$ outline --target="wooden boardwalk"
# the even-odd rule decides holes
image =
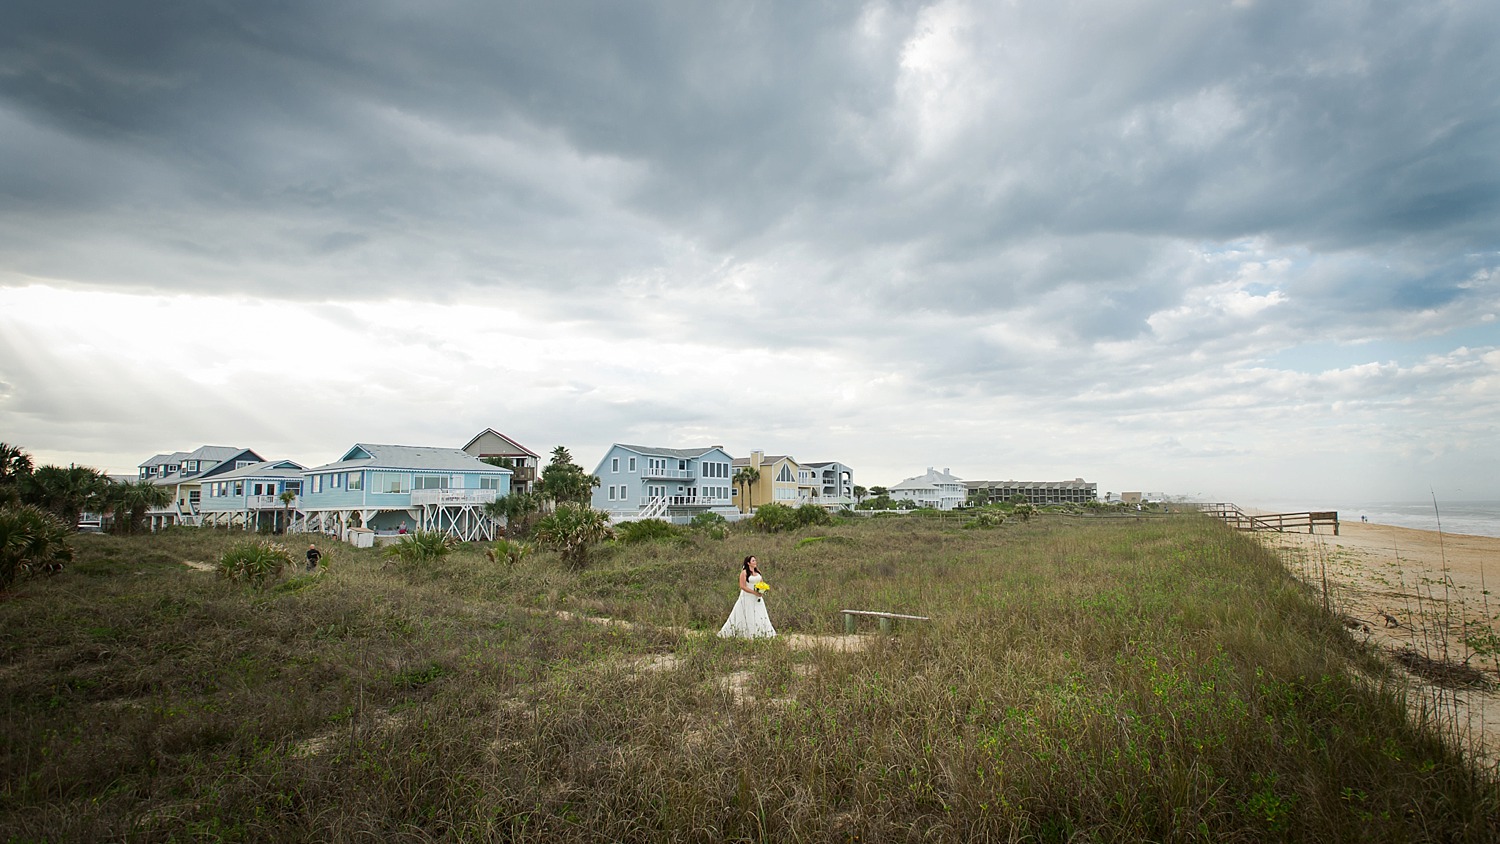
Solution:
[[[1228,503],[1203,504],[1200,511],[1220,519],[1238,530],[1297,532],[1315,533],[1318,525],[1331,526],[1333,535],[1339,535],[1339,521],[1337,511],[1313,511],[1288,513],[1249,515],[1236,505]]]

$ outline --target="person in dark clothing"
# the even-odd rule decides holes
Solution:
[[[316,548],[315,544],[310,544],[306,553],[307,565],[307,570],[312,571],[316,569],[321,558],[321,552]]]

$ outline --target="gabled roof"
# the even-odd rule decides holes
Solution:
[[[784,460],[797,463],[794,458],[788,455],[763,455],[761,458],[761,465],[771,465]],[[739,467],[747,467],[751,465],[749,456],[742,458],[733,458],[733,465]]]
[[[472,438],[462,449],[466,452],[480,440],[487,435],[493,435],[514,449],[513,451],[498,452],[493,454],[487,453],[483,456],[497,456],[506,457],[516,455],[522,455],[539,458],[538,454],[521,445],[511,438],[491,428],[487,428]]]
[[[888,488],[892,490],[921,489],[934,488],[940,484],[962,485],[962,480],[944,471],[939,471],[929,468],[925,474],[907,479]]]
[[[204,445],[184,457],[185,460],[208,460],[222,462],[229,460],[248,450],[236,447],[210,446]]]
[[[453,448],[356,443],[336,462],[304,470],[304,473],[311,473],[361,468],[481,472],[497,474],[514,474],[511,470],[487,464],[460,449]]]
[[[702,448],[686,449],[678,449],[650,447],[617,443],[613,447],[629,450],[641,455],[665,457],[677,459],[690,459],[699,457],[711,451],[722,450],[722,446],[711,446]]]
[[[188,457],[188,453],[184,452],[175,452],[168,454],[158,454],[139,464],[141,468],[153,466],[171,464],[180,464],[182,460]]]
[[[221,475],[234,469],[234,463],[243,458],[258,462],[263,462],[263,458],[252,450],[232,447],[203,446],[191,453],[178,452],[171,455],[157,455],[168,459],[164,463],[174,463],[180,467],[185,460],[195,460],[212,462],[216,465],[190,472],[185,472],[180,469],[156,478],[151,479],[154,485],[169,485],[198,480]]]
[[[228,480],[244,478],[300,478],[304,467],[294,461],[287,460],[264,461],[248,466],[231,470],[215,476],[216,480]]]

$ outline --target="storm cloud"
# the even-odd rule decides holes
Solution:
[[[963,477],[1091,478],[1108,487],[1242,495],[1416,497],[1433,485],[1500,499],[1496,388],[1500,370],[1500,19],[1486,3],[1140,3],[323,3],[310,8],[244,3],[8,3],[0,25],[0,435],[49,457],[76,454],[124,472],[149,455],[215,441],[322,463],[355,439],[456,445],[490,425],[542,449],[566,442],[586,464],[612,441],[756,448],[852,464],[863,483],[890,483],[938,464]],[[77,350],[106,335],[94,358]]]

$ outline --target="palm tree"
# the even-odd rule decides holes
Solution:
[[[22,482],[31,475],[33,468],[31,457],[18,446],[0,442],[0,505],[20,503]]]
[[[297,492],[287,489],[282,492],[278,497],[284,506],[284,521],[282,530],[284,532],[290,529],[290,516],[292,503],[297,499]]]
[[[485,505],[484,512],[492,519],[505,521],[507,535],[511,537],[522,537],[529,533],[533,517],[542,510],[544,496],[540,493],[512,492]]]
[[[552,513],[538,521],[535,528],[535,536],[539,545],[557,550],[568,565],[575,569],[582,569],[587,565],[590,547],[612,536],[608,515],[587,505],[564,502]]]
[[[67,541],[72,525],[65,524],[53,514],[35,506],[21,505],[0,508],[0,592],[9,587],[18,573],[39,571],[50,572],[61,570],[62,564],[71,559],[71,549]]]
[[[854,485],[852,491],[857,503],[862,502],[869,493],[868,489],[859,485]]]
[[[749,467],[743,467],[736,471],[732,479],[735,485],[741,487],[742,493],[740,503],[743,512],[748,513],[752,511],[752,504],[749,500],[749,492],[760,479],[760,469]]]
[[[132,534],[139,528],[149,510],[165,507],[173,501],[173,494],[168,488],[154,484],[149,481],[133,481],[135,482],[110,483],[103,496],[107,509],[113,513],[115,521],[114,528],[119,533]]]
[[[76,526],[83,510],[99,506],[107,489],[108,479],[98,470],[74,465],[66,468],[48,465],[38,468],[27,479],[22,492],[23,501],[34,504],[52,512],[61,518],[67,525]]]

